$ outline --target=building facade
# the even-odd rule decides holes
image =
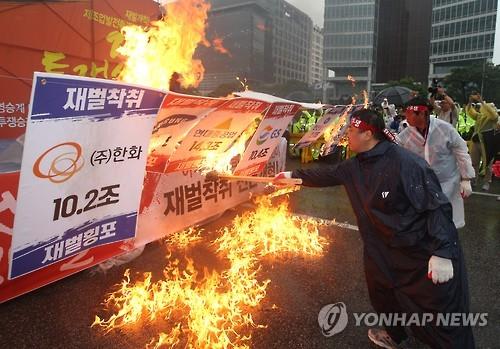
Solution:
[[[376,75],[378,26],[377,22],[379,6],[379,0],[325,0],[324,45],[324,52],[325,80],[323,100],[329,103],[347,103],[352,95],[356,94],[360,95],[362,90],[370,91],[370,86]],[[355,87],[347,78],[349,74],[356,80]]]
[[[250,86],[261,83],[285,83],[291,79],[310,84],[311,68],[311,43],[313,32],[313,26],[311,18],[303,12],[283,0],[210,0],[211,8],[208,20],[207,37],[211,41],[215,38],[221,39],[224,47],[228,50],[229,54],[221,54],[216,52],[211,48],[200,47],[196,57],[201,59],[205,67],[205,77],[199,88],[202,93],[207,93],[214,90],[221,84],[234,83],[237,77],[247,80]]]
[[[454,68],[475,64],[482,64],[486,61],[492,61],[495,38],[496,17],[498,0],[433,0],[430,62],[429,67],[429,81],[433,78],[442,78]]]
[[[207,94],[223,84],[237,83],[236,78],[247,79],[250,84],[272,82],[273,70],[272,43],[272,19],[267,8],[262,5],[266,2],[262,0],[249,1],[245,0],[212,0],[208,21],[207,36],[208,40],[212,42],[216,38],[221,40],[222,45],[229,53],[222,53],[215,50],[213,46],[208,48],[200,46],[195,56],[202,60],[205,70],[205,76],[199,88],[203,94]]]
[[[315,85],[322,82],[323,78],[323,29],[318,26],[314,26],[312,33],[311,45],[310,72],[309,83],[314,86]]]
[[[272,18],[272,32],[273,36],[272,43],[273,66],[274,70],[273,75],[275,83],[285,83],[291,80],[295,80],[307,83],[310,82],[311,39],[313,31],[313,23],[311,18],[299,9],[283,0],[267,0],[265,2]]]
[[[376,83],[384,83],[406,77],[410,77],[423,84],[427,84],[428,77],[430,45],[432,5],[432,0],[380,0],[378,24],[379,29],[377,54]]]

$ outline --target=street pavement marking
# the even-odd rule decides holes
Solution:
[[[483,196],[495,197],[499,197],[500,195],[500,194],[495,194],[480,192],[474,192],[473,190],[472,194]]]

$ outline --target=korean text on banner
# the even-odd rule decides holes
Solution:
[[[190,171],[179,171],[174,173],[164,174],[147,172],[143,196],[143,204],[139,219],[137,232],[134,244],[138,247],[200,223],[205,222],[221,214],[226,210],[234,207],[265,191],[265,185],[261,183],[233,181],[217,181],[207,180],[200,172]],[[260,175],[271,177],[285,169],[287,142],[282,137],[280,142]]]
[[[269,160],[273,152],[280,142],[281,137],[285,131],[290,121],[300,109],[300,104],[282,103],[274,103],[267,112],[263,120],[256,131],[235,170],[233,174],[240,175],[254,175],[261,172],[264,168]]]
[[[306,147],[310,145],[320,138],[327,128],[331,125],[345,112],[348,107],[344,106],[335,106],[327,111],[317,122],[312,129],[305,134],[295,146],[298,150],[299,149]]]
[[[178,147],[179,143],[196,124],[209,112],[221,105],[226,100],[183,95],[174,93],[170,93],[165,98],[159,111],[156,123],[154,127],[149,150],[149,155],[147,161],[147,171],[163,173],[166,165],[170,157]]]
[[[257,100],[244,98],[240,98],[228,101],[214,111],[210,113],[193,128],[183,140],[181,145],[171,157],[166,172],[171,172],[187,170],[194,170],[202,168],[215,158],[229,149],[243,132],[246,129],[250,126],[255,119],[262,118],[262,113],[269,107],[269,103]]]
[[[155,118],[165,94],[161,91],[107,80],[64,76],[57,74],[35,73],[21,172],[18,201],[14,223],[10,270],[11,279],[45,267],[89,248],[135,237],[137,214],[142,187],[148,145]]]

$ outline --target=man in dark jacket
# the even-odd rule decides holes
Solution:
[[[387,132],[382,117],[370,110],[363,110],[353,114],[348,132],[350,150],[358,153],[356,157],[334,166],[310,169],[303,169],[277,174],[274,183],[279,184],[280,178],[301,178],[306,186],[320,187],[344,185],[356,215],[360,233],[364,242],[364,268],[371,303],[377,313],[419,314],[428,313],[469,313],[469,294],[464,260],[456,229],[452,219],[452,207],[442,191],[437,176],[423,159],[387,140]],[[444,326],[436,324],[436,318],[425,326],[410,326],[412,332],[418,339],[434,348],[475,348],[472,328],[465,326]],[[367,336],[380,347],[396,348],[408,338],[405,327],[399,326],[387,326],[384,330],[370,329]]]

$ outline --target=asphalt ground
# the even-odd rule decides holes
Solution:
[[[349,224],[347,229],[332,224],[321,228],[321,235],[328,239],[329,244],[324,255],[318,258],[289,257],[263,262],[259,278],[272,280],[267,289],[267,296],[253,314],[256,323],[268,326],[251,330],[252,338],[248,344],[253,348],[374,348],[367,337],[367,326],[357,327],[351,321],[343,332],[328,338],[321,334],[317,319],[319,310],[327,304],[342,302],[346,304],[348,313],[372,312],[365,283],[362,262],[362,243],[359,233],[351,228],[357,224],[343,187],[315,189],[304,188],[290,196],[292,212]],[[162,331],[168,330],[168,324],[160,322],[151,323],[145,322],[126,330],[116,330],[106,334],[95,328],[90,328],[96,314],[101,316],[112,315],[101,305],[104,298],[122,280],[125,269],[130,268],[132,277],[139,278],[143,272],[152,272],[155,278],[159,278],[166,263],[167,245],[153,242],[147,246],[140,257],[125,265],[113,268],[105,274],[82,272],[0,305],[0,348],[142,348]],[[472,312],[488,312],[488,326],[474,328],[477,348],[500,348],[500,275],[498,271],[500,266],[500,202],[493,196],[473,195],[466,202],[466,227],[459,231],[468,271]],[[230,223],[235,215],[250,208],[246,205],[226,213],[222,218],[206,226],[205,241],[189,251],[196,264],[217,270],[224,267],[207,245],[217,229]],[[496,179],[489,193],[500,193],[500,183]],[[290,161],[289,167],[301,166],[296,162]],[[310,166],[325,166],[325,164],[314,164]]]

